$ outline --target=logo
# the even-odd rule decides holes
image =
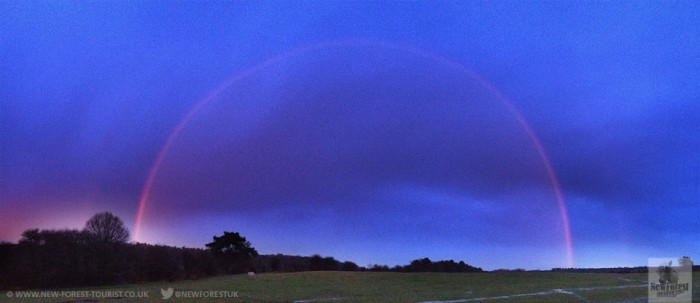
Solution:
[[[170,287],[166,290],[161,288],[162,299],[166,300],[171,298],[174,292],[174,289],[171,287]]]
[[[665,302],[688,303],[692,302],[692,260],[688,257],[680,258],[650,258],[648,261],[648,280],[649,284],[648,291],[648,296],[649,302]]]

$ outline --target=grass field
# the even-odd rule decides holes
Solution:
[[[70,289],[76,291],[107,290],[140,293],[148,292],[148,298],[53,298],[19,299],[15,292],[10,299],[6,291],[0,295],[0,302],[216,302],[376,302],[501,302],[646,302],[646,274],[603,274],[581,273],[525,272],[499,273],[387,273],[364,272],[304,272],[300,273],[282,273],[260,274],[254,279],[247,279],[244,275],[222,276],[196,280],[128,285],[106,288]],[[212,298],[198,299],[177,297],[177,291],[229,291],[230,298]],[[699,302],[700,278],[698,274],[693,274],[694,302]],[[170,299],[164,300],[160,291],[172,287],[176,293]]]

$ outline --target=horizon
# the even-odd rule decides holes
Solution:
[[[0,2],[0,66],[5,72],[0,75],[0,241],[17,242],[25,229],[81,228],[92,214],[106,210],[122,218],[135,242],[199,248],[224,231],[235,231],[246,237],[261,254],[320,255],[358,263],[397,266],[418,258],[461,261],[486,269],[524,269],[637,267],[649,258],[700,256],[700,114],[696,46],[700,44],[700,5],[694,2],[646,2],[626,3],[477,2],[385,3],[160,3]]]
[[[648,264],[628,266],[598,267],[564,267],[542,268],[524,269],[526,268],[500,268],[488,269],[478,265],[479,264],[472,264],[463,260],[456,260],[450,259],[440,260],[432,258],[428,256],[422,256],[424,257],[415,258],[399,264],[386,264],[370,263],[365,265],[357,264],[361,269],[368,270],[376,266],[388,266],[389,269],[399,266],[406,266],[412,261],[423,259],[428,259],[434,262],[443,261],[453,261],[457,263],[461,262],[474,267],[482,269],[486,272],[497,271],[542,271],[565,270],[588,270],[626,268],[649,268]],[[330,257],[339,262],[349,262],[356,263],[352,260],[337,259],[333,256],[316,254],[307,255],[287,254],[281,252],[275,253],[261,253],[260,256],[279,256],[308,258],[316,256],[325,258]],[[210,250],[206,247],[175,246],[164,244],[140,242],[133,240],[131,240],[124,243],[130,245],[143,245],[164,246],[179,249],[189,249]],[[61,231],[70,230],[80,231],[80,229],[74,228],[55,228],[53,229],[44,229],[47,230]],[[0,244],[5,243],[16,245],[16,242],[0,242]],[[700,267],[700,265],[693,265],[693,268]]]

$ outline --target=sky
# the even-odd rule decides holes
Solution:
[[[199,248],[224,231],[239,231],[261,254],[319,255],[368,264],[405,265],[414,259],[461,260],[484,269],[576,267],[644,266],[648,258],[689,256],[700,259],[700,55],[700,4],[690,1],[619,1],[615,2],[485,1],[376,2],[334,1],[174,1],[96,2],[74,1],[2,1],[0,9],[0,241],[17,242],[24,230],[32,228],[80,228],[96,212],[109,211],[121,217],[132,233],[132,241]]]

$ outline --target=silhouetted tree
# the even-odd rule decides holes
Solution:
[[[109,243],[124,243],[128,241],[129,237],[129,232],[120,218],[108,212],[103,212],[95,215],[88,220],[85,225],[84,230],[93,236],[99,241]]]
[[[86,230],[49,230],[29,229],[24,232],[18,244],[0,242],[0,289],[70,287],[144,282],[161,280],[199,278],[223,273],[220,259],[206,249],[182,248],[143,244],[130,244],[118,242],[105,242]]]
[[[227,267],[227,272],[232,273],[239,273],[252,270],[254,258],[258,256],[258,252],[254,249],[249,241],[248,241],[237,232],[225,232],[221,237],[213,236],[213,242],[206,244],[206,247],[221,259]]]
[[[311,271],[334,271],[339,270],[341,266],[340,262],[336,260],[332,257],[322,257],[316,253],[310,258],[309,263],[309,267]]]
[[[451,260],[445,260],[434,262],[427,258],[413,260],[409,265],[403,266],[398,266],[393,269],[393,271],[408,272],[481,272],[484,271],[480,268],[469,265],[462,261],[458,262]]]
[[[359,270],[359,266],[355,263],[350,261],[346,261],[342,263],[341,268],[342,271],[357,271]]]
[[[6,269],[13,278],[10,282],[22,285],[31,285],[41,287],[52,287],[82,284],[96,281],[88,278],[88,267],[91,257],[87,249],[87,234],[78,230],[46,230],[30,229],[23,233],[18,245],[13,248],[13,255],[8,256],[10,264]]]
[[[369,271],[376,272],[386,272],[390,271],[390,269],[387,265],[383,265],[375,264],[374,265],[370,264],[370,265],[368,268]]]

